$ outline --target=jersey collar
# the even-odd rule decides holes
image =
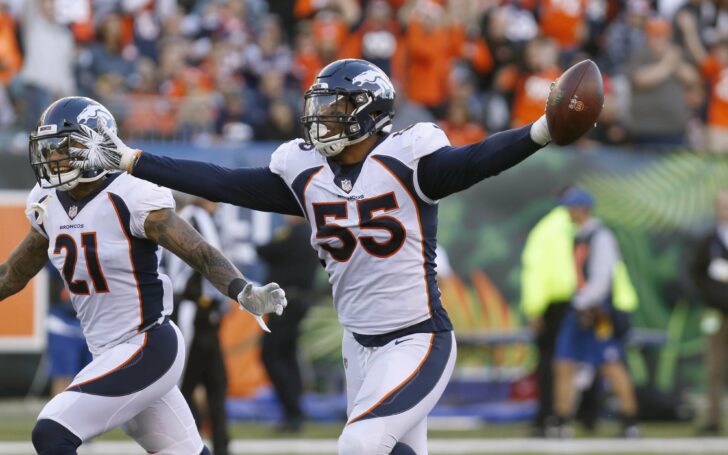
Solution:
[[[72,198],[64,191],[56,190],[56,196],[70,219],[74,219],[88,203],[112,183],[122,173],[115,173],[111,174],[108,174],[105,180],[93,191],[78,201]]]

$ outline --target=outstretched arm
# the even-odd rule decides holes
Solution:
[[[294,195],[282,179],[267,168],[248,168],[230,169],[204,162],[168,158],[145,153],[131,148],[124,144],[115,133],[102,125],[103,131],[99,132],[81,124],[81,132],[74,133],[73,138],[79,143],[84,144],[83,148],[71,148],[72,165],[81,169],[98,168],[130,172],[135,176],[162,186],[217,202],[224,202],[256,210],[303,216],[303,213]]]
[[[286,305],[285,293],[277,284],[271,283],[262,287],[254,286],[246,281],[240,271],[218,250],[209,244],[193,227],[183,220],[172,209],[161,209],[148,213],[144,226],[146,235],[151,240],[170,251],[196,270],[222,293],[239,302],[242,308],[254,315],[263,329],[268,330],[260,318],[263,314],[274,312],[280,315]]]
[[[204,162],[169,158],[146,153],[140,153],[131,172],[135,176],[166,187],[205,198],[217,202],[224,202],[261,211],[303,216],[302,211],[294,195],[282,179],[267,168],[245,168],[231,169]]]
[[[44,237],[34,229],[32,227],[29,232],[21,243],[11,254],[8,260],[4,264],[0,265],[0,300],[3,300],[23,289],[31,278],[32,278],[41,270],[48,260],[47,252],[48,246],[48,239]]]
[[[516,165],[544,146],[539,143],[535,142],[531,131],[532,125],[520,128],[497,133],[480,142],[460,147],[445,147],[431,154],[424,157],[419,161],[417,178],[423,193],[431,199],[436,200],[465,189],[488,177],[494,176]],[[538,142],[547,143],[549,139]],[[535,122],[534,128],[539,128]]]

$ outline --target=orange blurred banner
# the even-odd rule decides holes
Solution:
[[[220,329],[220,338],[226,364],[228,381],[228,396],[243,397],[252,397],[263,387],[268,385],[269,381],[260,357],[260,340],[263,333],[251,315],[239,309],[237,303],[230,301],[231,308],[224,318]]]
[[[0,303],[0,352],[38,352],[43,350],[46,344],[45,323],[48,301],[46,271],[41,271],[22,291]],[[27,192],[21,191],[0,191],[0,262],[5,262],[11,253],[22,240],[30,229],[30,225],[24,214]]]

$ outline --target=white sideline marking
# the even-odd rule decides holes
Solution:
[[[667,439],[646,438],[636,440],[614,439],[582,439],[565,441],[530,439],[431,439],[429,443],[430,453],[447,455],[464,454],[511,454],[520,453],[547,454],[596,454],[649,453],[658,455],[665,454],[699,454],[728,453],[728,438],[671,438]],[[268,454],[336,454],[336,441],[327,439],[300,440],[282,439],[262,439],[260,440],[236,440],[231,443],[231,452],[253,455]],[[79,453],[85,455],[128,455],[141,453],[141,448],[132,441],[107,441],[90,443],[81,447]],[[30,442],[0,442],[0,455],[31,455],[35,453]]]

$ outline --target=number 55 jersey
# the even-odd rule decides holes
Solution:
[[[33,228],[49,240],[48,257],[64,279],[91,352],[96,356],[108,349],[128,339],[171,313],[172,305],[171,283],[167,276],[158,272],[159,250],[156,244],[145,237],[144,222],[151,211],[168,208],[173,209],[175,205],[169,190],[125,174],[110,174],[97,189],[81,200],[74,200],[65,192],[35,186],[28,198],[28,217]]]
[[[417,182],[417,167],[419,159],[449,144],[447,137],[438,127],[429,123],[421,123],[384,137],[361,163],[350,166],[341,166],[331,159],[327,159],[300,139],[283,144],[272,155],[270,169],[281,177],[294,194],[312,227],[311,243],[325,266],[333,291],[334,302],[341,324],[352,333],[363,335],[382,335],[422,323],[427,324],[426,331],[451,330],[451,324],[440,302],[440,293],[436,283],[435,258],[437,223],[437,203],[422,193]]]

